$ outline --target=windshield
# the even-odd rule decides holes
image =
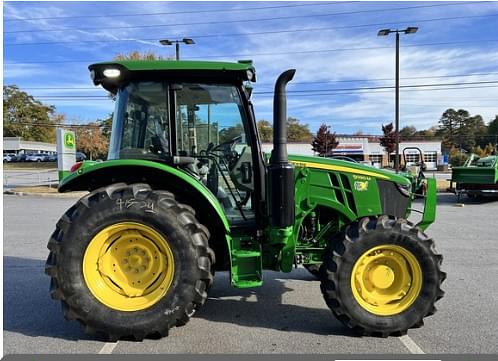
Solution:
[[[167,87],[164,83],[150,82],[132,83],[118,91],[112,126],[112,133],[108,159],[124,159],[128,158],[151,159],[166,159],[171,153],[169,142],[169,125]]]
[[[247,144],[243,125],[245,115],[239,92],[236,86],[228,85],[189,83],[175,84],[176,103],[175,126],[176,130],[175,139],[171,140],[169,132],[173,129],[170,118],[168,89],[170,84],[157,82],[137,82],[120,89],[117,94],[108,159],[123,159],[130,158],[160,160],[169,159],[172,155],[191,156],[196,156],[202,151],[214,146],[225,143],[237,138],[240,145]],[[176,149],[172,149],[172,143],[176,143]]]
[[[244,112],[239,94],[236,87],[228,85],[213,85],[189,83],[184,83],[176,94],[177,111],[176,118],[178,155],[196,156],[202,151],[208,149],[209,145],[214,146],[228,142],[239,137],[237,143],[246,144],[243,122]]]

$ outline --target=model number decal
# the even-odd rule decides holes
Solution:
[[[367,191],[368,189],[368,181],[355,181],[354,183],[354,187],[356,191]]]

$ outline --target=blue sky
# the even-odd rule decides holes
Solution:
[[[87,67],[92,62],[110,60],[114,55],[135,50],[150,51],[167,56],[174,56],[174,47],[165,47],[158,44],[158,39],[192,37],[197,44],[181,48],[181,58],[232,61],[252,58],[256,67],[258,81],[255,85],[253,98],[257,119],[272,119],[272,88],[278,73],[289,68],[297,68],[297,73],[288,93],[288,115],[300,119],[315,132],[321,123],[327,123],[338,133],[380,133],[380,125],[394,119],[394,89],[361,90],[357,89],[394,86],[394,36],[380,37],[376,35],[379,29],[418,26],[420,31],[412,35],[401,35],[400,72],[402,86],[468,83],[473,84],[406,88],[400,92],[401,126],[410,125],[423,129],[436,124],[443,111],[450,107],[464,108],[475,114],[481,114],[488,123],[498,112],[498,2],[265,2],[115,2],[4,2],[4,85],[14,84],[65,114],[69,122],[85,122],[104,117],[113,110],[112,101],[100,98],[60,98],[60,96],[104,96],[107,92],[91,84]],[[22,19],[35,17],[40,19],[27,21]],[[152,14],[156,15],[122,16],[121,15]],[[60,28],[64,31],[45,31]]]

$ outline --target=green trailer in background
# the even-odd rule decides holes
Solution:
[[[476,197],[491,194],[498,195],[498,156],[494,155],[481,158],[474,154],[472,154],[462,167],[453,167],[450,189],[453,189],[459,200],[462,194],[465,193],[470,197]],[[453,188],[453,183],[455,183],[455,187]]]

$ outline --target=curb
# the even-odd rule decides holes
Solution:
[[[79,198],[87,194],[89,192],[80,192],[58,193],[48,193],[26,192],[20,192],[9,189],[8,190],[4,190],[3,194],[21,196],[33,196],[51,198]]]

